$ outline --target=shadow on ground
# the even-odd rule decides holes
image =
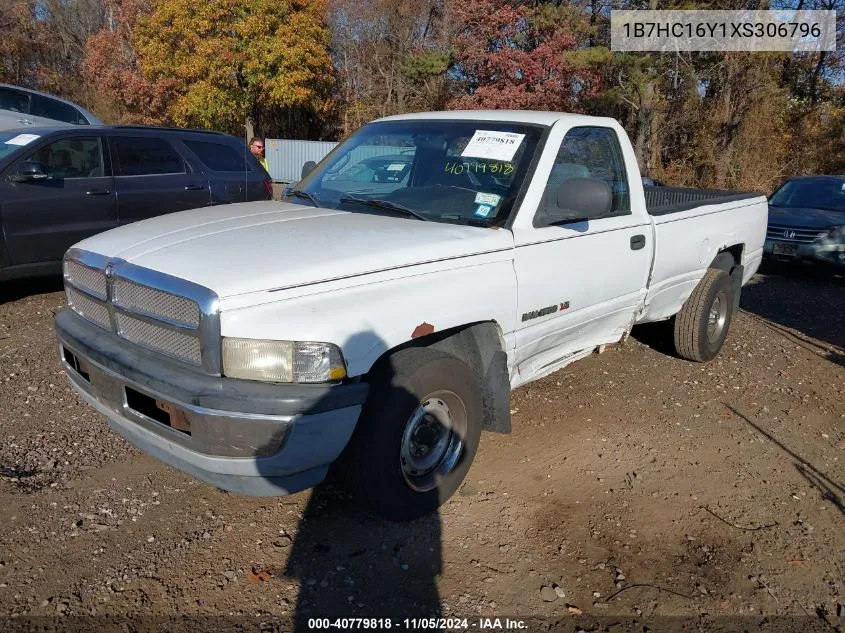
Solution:
[[[845,516],[845,487],[807,461],[742,413],[730,405],[724,404],[731,412],[775,445],[792,459],[795,468],[820,494],[823,499],[833,504],[841,513]]]
[[[648,323],[635,326],[631,332],[631,336],[640,343],[649,347],[662,354],[673,357],[679,358],[674,348],[674,320],[670,320],[653,323]]]
[[[801,269],[795,270],[782,267],[767,267],[765,272],[757,275],[743,288],[741,298],[741,310],[759,321],[774,335],[781,336],[841,366],[845,366],[845,284],[828,273]],[[673,321],[668,321],[640,325],[633,328],[632,335],[635,339],[661,353],[676,356],[673,345]]]
[[[421,628],[404,624],[405,618],[436,618],[441,616],[441,605],[436,580],[442,573],[441,518],[437,511],[411,522],[395,523],[375,517],[364,507],[375,489],[360,490],[360,484],[353,484],[350,473],[366,468],[357,464],[361,457],[356,448],[369,437],[366,419],[375,419],[368,399],[345,452],[333,465],[326,479],[314,488],[294,534],[290,534],[291,548],[284,570],[271,570],[271,576],[279,573],[295,582],[299,590],[292,616],[291,631],[311,631],[324,627],[314,623],[314,618],[391,618],[394,624],[402,622],[404,628]],[[394,402],[399,399],[408,406],[409,414],[420,404],[420,397],[405,389],[397,380],[391,363],[385,362],[376,373],[380,397]],[[386,346],[373,332],[361,332],[351,337],[343,348],[354,353]],[[378,420],[385,436],[402,438],[406,418]],[[401,477],[400,443],[387,443],[395,452],[395,474]],[[325,406],[318,400],[306,414],[322,411]],[[424,494],[437,496],[440,491],[435,490]],[[381,485],[381,495],[390,485]],[[276,474],[268,471],[263,475],[271,477]],[[354,496],[349,490],[360,491]],[[261,569],[252,571],[260,576]]]
[[[336,484],[321,484],[314,491],[299,523],[284,575],[300,584],[293,624],[293,631],[310,631],[309,620],[313,618],[392,618],[395,623],[410,617],[440,617],[441,611],[436,579],[441,573],[442,560],[440,515],[436,513],[407,524],[391,523],[367,516]]]
[[[8,303],[39,294],[49,293],[62,291],[63,285],[61,274],[56,276],[34,278],[30,279],[19,279],[7,281],[0,281],[0,304]]]
[[[766,267],[763,274],[757,274],[743,290],[741,306],[744,311],[757,317],[771,332],[824,357],[841,366],[845,366],[845,285],[829,273],[771,265]]]

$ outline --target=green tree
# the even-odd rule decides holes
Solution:
[[[262,133],[316,137],[326,133],[326,123],[334,116],[333,95],[335,75],[329,51],[330,34],[326,26],[326,7],[323,0],[292,2],[280,0],[156,0],[151,13],[140,20],[135,33],[135,45],[143,74],[149,81],[173,80],[175,97],[168,109],[177,124],[223,130],[240,134],[247,119],[251,119]]]

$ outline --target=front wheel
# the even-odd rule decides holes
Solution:
[[[389,520],[404,521],[415,519],[436,510],[456,491],[466,476],[477,449],[482,425],[482,399],[477,377],[467,364],[453,356],[426,348],[410,348],[392,355],[373,372],[369,397],[344,459],[347,470],[343,473],[357,498],[371,510]]]
[[[725,271],[710,268],[674,319],[674,339],[675,349],[679,356],[692,361],[703,362],[711,360],[719,353],[727,336],[734,311],[734,290],[731,278]]]

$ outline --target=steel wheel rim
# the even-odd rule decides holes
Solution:
[[[463,402],[455,393],[443,390],[435,392],[425,397],[411,414],[404,429],[400,451],[400,465],[404,479],[410,488],[419,492],[426,492],[436,488],[440,479],[452,472],[458,463],[463,451],[467,425],[467,410]]]
[[[708,339],[711,343],[716,341],[721,335],[724,329],[727,318],[728,304],[727,297],[724,292],[719,292],[714,299],[710,309],[708,317],[707,332]]]

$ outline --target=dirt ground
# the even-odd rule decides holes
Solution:
[[[695,630],[755,630],[780,623],[783,630],[843,631],[845,616],[845,284],[840,280],[777,271],[756,277],[743,292],[742,306],[722,354],[710,364],[685,363],[666,351],[665,327],[640,328],[624,345],[579,362],[512,394],[513,434],[485,435],[465,485],[438,515],[408,524],[390,524],[361,515],[341,493],[327,486],[287,498],[245,498],[214,490],[134,450],[73,394],[58,363],[51,318],[65,303],[57,281],[0,286],[0,508],[0,630],[11,630],[23,623],[105,630],[123,617],[194,615],[176,627],[218,631],[226,623],[266,622],[308,631],[308,618],[335,616],[413,618],[439,615],[467,618],[472,629],[479,617],[524,618],[536,629],[662,630],[672,623]]]

